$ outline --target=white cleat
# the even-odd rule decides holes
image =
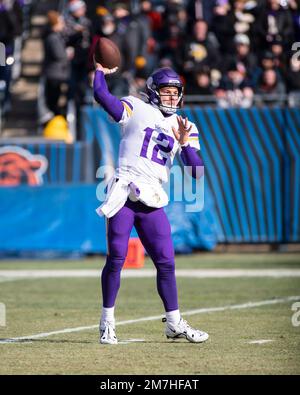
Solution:
[[[182,318],[181,318],[178,324],[172,324],[167,322],[166,319],[163,319],[163,322],[166,322],[166,328],[165,333],[167,338],[176,339],[180,338],[184,338],[190,342],[195,343],[199,343],[204,342],[208,340],[209,336],[206,332],[195,329],[189,326],[187,322]]]
[[[116,336],[114,324],[110,322],[106,321],[106,322],[100,324],[100,343],[103,344],[118,344],[118,341]]]

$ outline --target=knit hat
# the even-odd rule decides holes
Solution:
[[[86,3],[84,1],[80,0],[74,0],[70,2],[69,7],[69,12],[73,13],[77,11],[83,7],[86,7]]]
[[[237,44],[250,45],[250,41],[249,37],[245,34],[237,34],[234,38],[234,42]]]

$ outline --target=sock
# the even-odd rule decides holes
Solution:
[[[179,309],[167,312],[166,311],[166,316],[167,322],[175,325],[179,323],[181,317],[180,314]]]
[[[115,323],[114,312],[115,307],[114,306],[109,308],[103,307],[102,310],[101,319],[101,323],[105,321],[108,321],[114,324]]]

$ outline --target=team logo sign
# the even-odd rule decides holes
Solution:
[[[47,158],[41,155],[35,155],[20,147],[14,146],[6,146],[4,147],[0,147],[0,186],[16,186],[22,184],[26,184],[31,186],[35,186],[43,184],[43,175],[46,171],[48,166]]]

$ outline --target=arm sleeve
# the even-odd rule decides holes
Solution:
[[[183,146],[181,149],[181,153],[180,154],[183,164],[188,167],[191,171],[190,174],[191,174],[193,178],[197,178],[198,179],[202,177],[203,176],[204,164],[202,159],[199,154],[199,149],[198,151],[195,147],[194,149],[189,143],[187,146]]]
[[[111,94],[108,89],[105,79],[104,73],[100,70],[96,70],[94,80],[93,86],[94,92],[94,98],[115,121],[118,122],[122,119],[122,116],[124,111],[124,107],[121,101],[116,97]]]

